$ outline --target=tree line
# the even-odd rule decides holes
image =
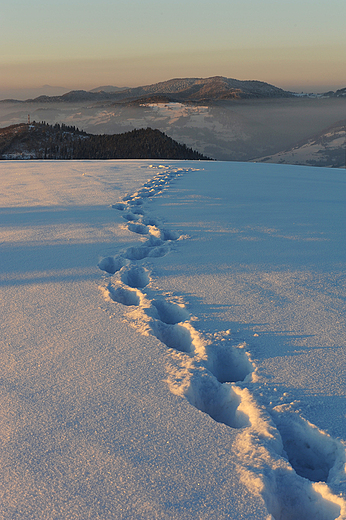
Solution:
[[[107,135],[109,134],[98,135],[90,134],[80,130],[74,126],[62,124],[49,125],[45,122],[35,123],[30,124],[14,125],[5,129],[0,130],[0,155],[1,159],[12,158],[24,158],[28,156],[37,159],[119,159],[151,159],[204,160],[210,159],[189,147],[175,141],[159,130],[150,128],[134,130],[120,134]]]

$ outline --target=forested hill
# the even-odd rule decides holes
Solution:
[[[135,130],[121,134],[107,135],[97,135],[89,134],[74,127],[61,124],[49,125],[45,123],[35,123],[29,124],[19,124],[0,129],[0,159],[152,159],[205,160],[209,158],[175,141],[162,132],[150,128]]]

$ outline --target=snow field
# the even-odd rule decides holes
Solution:
[[[129,231],[143,237],[138,246],[133,246],[116,257],[102,258],[97,266],[107,273],[101,289],[105,298],[128,308],[126,316],[130,324],[143,335],[153,335],[168,348],[167,383],[172,393],[187,399],[192,406],[207,414],[215,421],[238,431],[235,447],[240,479],[253,493],[262,497],[271,519],[280,520],[333,520],[346,518],[346,503],[342,496],[331,492],[345,482],[345,446],[339,441],[332,438],[298,415],[287,412],[279,406],[273,411],[268,407],[256,403],[253,393],[258,380],[257,369],[244,342],[235,343],[229,330],[210,335],[201,333],[193,327],[194,320],[184,302],[165,297],[154,290],[150,270],[145,264],[146,260],[162,257],[174,251],[176,240],[183,249],[182,235],[163,227],[159,219],[150,216],[145,200],[161,193],[175,177],[189,174],[189,168],[174,169],[164,165],[157,175],[136,192],[126,196],[111,207],[120,211]]]
[[[345,452],[344,401],[345,304],[344,179],[343,172],[256,164],[125,161],[12,162],[1,163],[0,357],[2,368],[0,386],[1,456],[0,517],[6,520],[115,520],[142,520],[337,519],[345,518]]]

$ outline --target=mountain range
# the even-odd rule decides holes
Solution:
[[[143,128],[157,129],[173,140],[216,160],[235,161],[267,160],[286,162],[301,160],[303,164],[307,164],[303,156],[286,152],[309,140],[346,118],[346,88],[319,95],[306,95],[289,92],[264,82],[252,81],[243,81],[216,76],[212,78],[191,78],[175,79],[141,87],[121,89],[110,85],[99,87],[90,91],[72,91],[58,96],[40,96],[27,101],[9,100],[0,102],[0,127],[26,123],[28,119],[47,123],[51,125],[60,124],[75,126],[90,134],[120,134]],[[333,160],[327,160],[323,151],[310,160],[315,164],[339,165],[338,151]]]
[[[132,88],[123,88],[109,85],[98,87],[88,91],[82,90],[73,90],[57,95],[44,95],[20,101],[20,102],[56,102],[105,101],[124,102],[145,101],[147,97],[158,96],[165,96],[165,101],[172,101],[201,103],[225,100],[248,99],[286,98],[303,95],[282,89],[262,81],[246,80],[240,80],[218,76],[206,78],[180,78]],[[335,91],[329,91],[315,96],[322,97],[346,97],[346,88]]]
[[[141,86],[133,88],[121,89],[117,87],[107,86],[94,89],[90,91],[76,90],[57,96],[40,96],[34,99],[26,100],[26,102],[65,102],[90,101],[110,101],[119,102],[140,100],[153,95],[166,95],[169,101],[192,102],[201,102],[234,99],[269,98],[273,98],[292,97],[294,94],[264,82],[258,81],[244,81],[222,77],[221,75],[209,78],[184,78],[174,79],[145,86]]]

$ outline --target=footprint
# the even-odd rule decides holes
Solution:
[[[122,214],[123,219],[129,221],[136,221],[140,218],[139,216],[135,214],[130,212],[131,213],[127,213],[123,215]]]
[[[127,259],[136,261],[141,260],[148,257],[152,257],[156,258],[165,256],[169,252],[169,248],[164,246],[156,247],[152,247],[144,245],[139,247],[134,246],[127,249],[124,255]]]
[[[305,477],[300,476],[293,470],[291,465],[283,456],[283,450],[282,439],[277,429],[263,408],[257,406],[248,389],[235,387],[236,391],[240,393],[242,400],[241,407],[249,416],[250,424],[242,436],[237,437],[234,447],[234,451],[241,464],[239,468],[240,476],[251,492],[256,494],[260,493],[273,520],[339,520],[346,518],[345,502],[341,496],[334,495],[325,482],[315,483]],[[275,418],[280,415],[279,422],[287,422],[287,426],[293,421],[300,419],[294,413],[291,417],[283,416],[282,412],[274,411]]]
[[[120,257],[113,257],[109,256],[111,257],[106,257],[101,260],[98,264],[98,266],[101,270],[105,271],[110,274],[113,274],[118,271],[125,265],[126,265],[126,261],[124,258]]]
[[[178,240],[180,236],[180,234],[174,231],[173,231],[166,229],[162,229],[161,232],[161,238],[165,241],[170,240],[175,241],[173,240]]]
[[[243,381],[254,371],[254,367],[249,359],[247,354],[242,345],[239,347],[232,347],[229,342],[224,341],[218,344],[212,344],[205,347],[207,358],[206,362],[204,363],[206,367],[217,379],[221,383]]]
[[[328,482],[333,476],[333,468],[337,469],[336,466],[341,467],[345,464],[345,451],[341,444],[305,420],[294,415],[286,415],[274,412],[274,420],[282,438],[284,449],[290,463],[295,470],[297,474],[313,482]]]
[[[159,246],[161,247],[157,247],[151,248],[148,256],[151,257],[156,257],[154,258],[162,257],[169,253],[169,248],[165,246]]]
[[[160,246],[164,243],[163,242],[160,237],[155,235],[151,233],[149,233],[149,238],[145,245],[152,246]]]
[[[143,224],[138,223],[138,224],[133,223],[129,223],[128,226],[129,231],[139,234],[144,235],[149,233],[149,228]]]
[[[126,259],[133,260],[140,260],[145,258],[148,257],[151,251],[150,247],[143,245],[145,246],[137,246],[139,247],[134,246],[127,249],[124,255]]]
[[[171,231],[167,229],[160,229],[152,220],[153,224],[152,225],[150,224],[150,235],[162,241],[169,241],[178,240],[180,236],[180,234],[174,231]]]
[[[222,384],[218,382],[214,376],[208,372],[205,368],[200,366],[196,367],[193,361],[183,361],[183,366],[175,372],[174,368],[169,375],[168,382],[171,392],[177,395],[184,396],[194,407],[210,416],[213,420],[226,425],[232,428],[242,428],[246,427],[250,424],[248,415],[238,408],[243,399],[241,397],[229,383]]]
[[[140,190],[139,190],[137,194],[142,197],[147,198],[152,197],[158,192],[152,187],[145,187]]]
[[[159,224],[157,219],[149,217],[144,217],[142,220],[143,224],[147,225],[148,226],[156,226],[156,228]]]
[[[227,384],[221,384],[214,378],[202,370],[195,370],[192,375],[189,388],[186,394],[186,397],[190,403],[201,411],[206,413],[217,422],[222,423],[233,428],[242,428],[249,425],[249,419],[247,415],[241,411],[237,410],[241,400],[240,396],[236,394],[231,385]]]
[[[132,207],[134,208],[130,208],[132,209],[132,213],[135,214],[140,215],[144,215],[144,210],[140,207]]]
[[[125,284],[133,288],[143,288],[149,284],[150,280],[149,275],[147,270],[140,266],[130,266],[128,267],[123,267],[120,272],[121,277],[121,281]]]
[[[264,487],[262,494],[268,510],[274,520],[334,520],[344,518],[344,516],[339,516],[342,512],[339,504],[333,501],[339,499],[323,489],[315,489],[311,482],[300,478],[287,468],[282,467],[273,471],[269,479],[265,477],[264,482]]]
[[[128,204],[132,206],[139,206],[143,204],[143,200],[140,198],[131,198],[128,200]]]
[[[140,302],[140,299],[136,291],[120,286],[114,286],[109,284],[107,288],[110,298],[114,301],[122,304],[128,306],[139,306]]]
[[[150,325],[153,335],[168,347],[176,350],[182,352],[188,353],[193,352],[194,348],[193,349],[192,337],[188,329],[183,326],[178,324],[172,325],[167,324],[159,320],[151,320]]]
[[[168,302],[162,299],[158,299],[151,302],[155,308],[157,312],[159,319],[166,324],[171,324],[171,325],[183,322],[189,319],[190,315],[188,311],[184,308],[176,304]]]
[[[126,209],[126,207],[127,207],[125,203],[119,202],[117,203],[112,205],[112,208],[115,209],[122,211]]]

